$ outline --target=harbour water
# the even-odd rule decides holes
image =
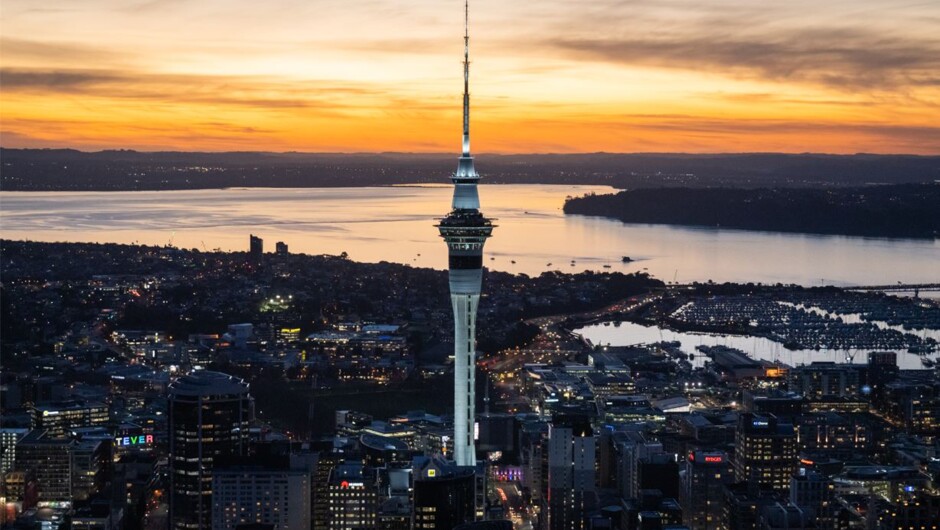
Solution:
[[[249,233],[262,237],[269,252],[278,240],[288,244],[292,252],[335,254],[347,252],[351,259],[368,262],[389,261],[445,270],[447,253],[434,225],[436,219],[446,214],[453,188],[443,185],[357,188],[227,189],[138,192],[0,192],[0,236],[7,239],[47,241],[136,243],[213,250],[247,250]],[[561,209],[566,195],[615,192],[612,188],[600,186],[482,185],[479,192],[487,214],[498,225],[485,250],[485,265],[491,269],[536,275],[548,270],[646,272],[665,281],[692,281],[790,283],[805,285],[877,285],[940,281],[940,241],[864,238],[632,224],[594,217],[565,216]],[[634,262],[622,263],[621,256],[630,256]]]
[[[788,350],[781,344],[762,337],[681,332],[628,322],[622,322],[617,324],[593,324],[574,331],[598,346],[624,346],[679,341],[683,352],[694,354],[693,366],[702,366],[707,357],[695,349],[698,346],[725,346],[742,350],[754,358],[796,366],[817,361],[867,363],[869,350]],[[898,366],[903,369],[924,369],[920,356],[902,351],[898,352]]]

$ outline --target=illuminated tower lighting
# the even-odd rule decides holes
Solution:
[[[458,168],[451,178],[455,186],[451,212],[436,225],[448,247],[449,259],[449,283],[455,323],[454,344],[454,461],[459,466],[472,466],[476,464],[474,439],[475,403],[475,326],[482,281],[482,252],[485,241],[490,237],[495,225],[479,211],[480,206],[477,186],[480,176],[476,173],[470,152],[469,41],[468,5],[465,1],[465,35],[462,154],[458,159]]]

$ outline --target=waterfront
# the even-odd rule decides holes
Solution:
[[[446,268],[446,252],[432,223],[447,212],[452,188],[446,185],[369,188],[240,189],[133,192],[0,192],[0,236],[15,240],[134,243],[202,249],[247,250],[249,232],[262,237],[269,252],[277,241],[287,242],[292,252],[339,254],[346,251],[351,259],[367,262],[390,261],[425,267]],[[608,219],[564,215],[561,210],[565,196],[614,192],[612,188],[600,186],[486,185],[479,188],[486,214],[496,219],[498,236],[486,244],[485,265],[493,269],[535,275],[545,271],[645,271],[665,281],[696,281],[858,285],[935,282],[939,279],[940,242],[794,234],[653,225],[627,225]],[[624,254],[636,261],[622,264]]]
[[[868,357],[868,350],[789,350],[781,344],[762,337],[739,335],[724,335],[709,333],[678,332],[673,330],[627,322],[623,322],[613,325],[609,322],[604,324],[597,323],[573,331],[599,346],[624,346],[679,341],[683,352],[694,354],[693,366],[700,367],[708,358],[696,349],[697,346],[725,346],[742,350],[754,358],[795,366],[818,361],[867,363]],[[902,351],[898,351],[898,366],[903,369],[924,369],[920,356]]]

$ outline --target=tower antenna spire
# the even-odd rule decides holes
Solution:
[[[470,156],[470,117],[469,74],[469,0],[465,0],[465,42],[464,71],[463,117],[463,132],[462,153],[464,157]]]

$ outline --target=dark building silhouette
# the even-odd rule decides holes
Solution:
[[[263,239],[254,235],[250,235],[250,241],[249,256],[251,261],[256,264],[260,264],[263,258]]]
[[[208,371],[197,371],[170,383],[168,400],[170,437],[169,442],[170,488],[169,516],[171,529],[211,529],[213,469],[217,459],[247,454],[248,426],[253,414],[252,398],[247,384],[240,379],[223,373]]]
[[[473,467],[455,465],[440,458],[418,457],[413,462],[414,481],[413,526],[415,530],[453,529],[459,525],[473,521],[475,516],[475,471]]]

